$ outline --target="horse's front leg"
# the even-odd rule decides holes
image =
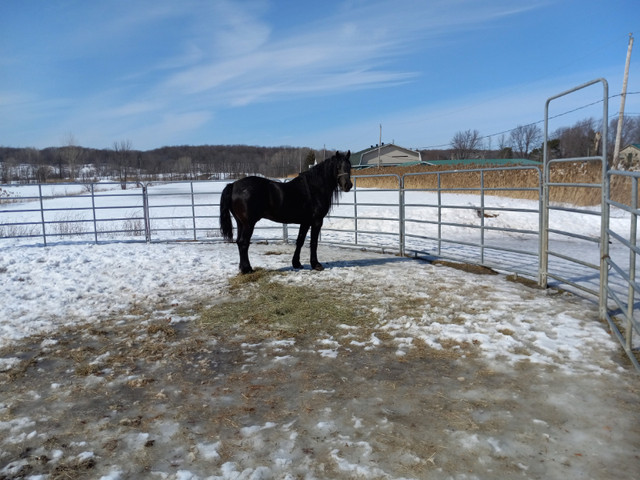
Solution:
[[[322,219],[319,221],[314,223],[311,228],[310,253],[310,257],[311,267],[313,270],[320,271],[324,270],[324,267],[319,262],[317,258],[317,250],[318,240],[321,228],[323,224]]]
[[[305,239],[310,226],[309,224],[301,224],[296,242],[296,247],[292,261],[293,269],[299,269],[303,267],[300,261],[300,256],[301,250],[304,244]]]

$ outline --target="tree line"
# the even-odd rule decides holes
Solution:
[[[63,146],[41,149],[0,147],[0,183],[43,183],[56,181],[89,182],[105,179],[123,183],[156,180],[184,180],[232,178],[250,174],[278,177],[287,176],[307,168],[322,156],[323,152],[307,148],[287,147],[266,147],[241,145],[171,146],[145,151],[135,150],[130,140],[116,141],[110,149],[95,149],[82,147],[71,143]]]
[[[492,145],[493,137],[483,137],[478,130],[458,131],[451,140],[451,149],[443,151],[426,151],[422,158],[429,160],[436,160],[433,155],[445,155],[447,159],[502,158],[521,158],[543,161],[543,141],[544,137],[542,129],[538,124],[518,125],[507,134],[500,135],[497,139],[497,145]],[[591,117],[577,122],[572,126],[559,128],[548,137],[549,158],[574,158],[600,155],[602,151],[601,122]],[[633,143],[640,143],[640,117],[624,117],[621,135],[621,148]],[[612,159],[618,121],[617,117],[608,123],[608,162],[612,167],[628,169],[631,165],[624,159]]]
[[[283,177],[298,173],[331,153],[303,147],[267,147],[240,145],[168,146],[147,151],[135,150],[130,140],[115,141],[110,149],[93,149],[79,146],[71,134],[62,146],[43,149],[0,147],[0,183],[44,183],[54,181],[89,182],[106,179],[123,183],[156,180],[183,180],[235,178],[252,173],[271,177]],[[542,145],[543,133],[538,123],[520,126],[498,137],[495,146],[493,137],[483,137],[478,130],[459,131],[453,136],[449,149],[421,149],[422,160],[456,160],[490,158],[523,158],[543,161]],[[560,128],[551,134],[549,144],[549,158],[568,158],[599,155],[602,147],[601,122],[591,118],[576,122],[573,126]],[[640,117],[624,117],[621,146],[640,142]],[[611,159],[618,119],[610,121],[608,132],[609,163],[616,168],[628,168],[623,159],[615,162]]]

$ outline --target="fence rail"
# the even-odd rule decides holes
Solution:
[[[538,202],[536,209],[495,205],[488,202],[488,198],[495,198],[497,193],[514,195],[526,191],[535,191],[539,198],[542,173],[538,166],[526,166],[524,167],[503,167],[498,170],[503,173],[514,172],[532,172],[537,178],[537,187],[494,187],[488,186],[484,176],[488,173],[495,174],[497,169],[464,169],[464,175],[477,174],[477,186],[457,187],[443,187],[443,177],[462,173],[458,170],[439,172],[424,172],[407,174],[402,177],[401,184],[404,195],[410,199],[403,204],[403,219],[406,242],[401,251],[408,251],[417,257],[431,258],[435,256],[455,261],[460,259],[460,252],[457,246],[470,247],[465,249],[464,261],[471,263],[492,267],[505,267],[491,258],[491,251],[519,254],[538,258],[539,229],[533,230],[518,229],[507,226],[492,226],[486,220],[504,213],[530,214],[540,218],[540,206]],[[533,238],[534,242],[523,242],[528,248],[518,248],[512,244],[495,244],[502,240],[496,236],[503,233],[516,233],[521,236]],[[443,219],[443,213],[447,210],[457,210],[478,218],[477,224],[471,224],[467,221],[448,222]],[[477,203],[461,205],[449,202],[446,193],[461,193],[475,196]],[[428,176],[436,177],[435,182],[425,182],[437,185],[431,188],[407,187],[414,180]],[[435,194],[433,203],[420,203],[413,200],[411,194],[421,192]],[[435,209],[435,219],[425,219],[414,214],[424,208]],[[432,224],[437,229],[435,235],[425,235],[419,227]],[[512,272],[536,277],[536,270],[520,270],[514,264]],[[461,230],[472,234],[454,235]],[[435,252],[433,248],[434,242],[436,246]]]

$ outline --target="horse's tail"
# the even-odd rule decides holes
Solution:
[[[230,211],[232,196],[233,184],[228,184],[224,189],[221,195],[220,204],[220,215],[219,219],[220,223],[220,231],[222,236],[226,241],[231,242],[233,241],[233,228]]]

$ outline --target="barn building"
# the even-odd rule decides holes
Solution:
[[[398,146],[394,144],[383,144],[374,146],[356,153],[351,154],[351,162],[354,169],[382,166],[395,166],[422,163],[422,160],[420,152]]]
[[[636,171],[640,169],[640,144],[637,143],[633,144],[628,145],[620,151],[618,159],[618,165],[623,168]]]

